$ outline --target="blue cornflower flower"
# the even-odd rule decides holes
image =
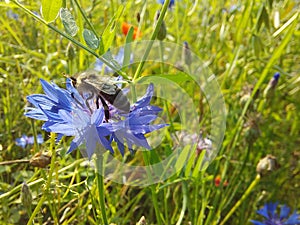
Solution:
[[[266,97],[270,96],[270,93],[268,92],[274,92],[275,88],[277,85],[280,77],[280,73],[276,72],[278,73],[275,73],[269,82],[263,93],[264,97]]]
[[[90,111],[86,104],[84,99],[72,85],[69,77],[67,80],[67,89],[59,88],[56,84],[47,82],[41,79],[41,83],[45,94],[37,94],[28,96],[27,99],[34,107],[28,107],[25,116],[35,119],[46,121],[41,128],[49,132],[53,132],[59,134],[59,139],[63,136],[75,136],[67,153],[71,152],[76,148],[85,142],[88,157],[90,158],[95,150],[97,143],[99,143],[107,149],[113,152],[112,147],[106,137],[111,133],[109,124],[104,124],[104,112],[103,108]]]
[[[251,222],[255,225],[293,225],[300,224],[300,222],[299,218],[300,214],[297,214],[296,209],[293,214],[289,217],[290,208],[285,205],[282,206],[280,211],[280,215],[279,216],[276,214],[276,210],[278,203],[266,203],[263,208],[257,211],[258,214],[263,216],[267,219],[262,222],[251,220]]]
[[[133,151],[133,145],[140,146],[151,149],[144,135],[167,125],[165,124],[150,125],[150,123],[156,119],[158,113],[162,110],[158,107],[149,105],[153,94],[153,84],[150,84],[144,97],[131,106],[129,113],[119,112],[114,106],[110,105],[110,115],[112,118],[107,121],[104,117],[104,107],[96,108],[95,99],[90,99],[90,93],[80,93],[73,86],[71,81],[68,77],[67,82],[66,89],[62,89],[53,83],[49,83],[41,79],[41,83],[45,94],[36,94],[28,96],[27,99],[33,106],[27,108],[26,116],[34,119],[46,121],[41,128],[49,132],[53,132],[59,135],[58,140],[63,136],[74,136],[67,153],[69,153],[82,144],[86,143],[86,149],[89,160],[95,151],[97,144],[101,145],[112,153],[114,152],[111,146],[112,140],[116,141],[120,152],[124,156],[125,142],[131,151]]]
[[[169,4],[169,8],[170,8],[174,7],[172,6],[175,5],[175,0],[171,0]],[[165,0],[157,0],[158,3],[163,4],[164,4]]]
[[[280,77],[280,73],[276,72],[270,81],[269,86],[270,84],[271,88],[275,88],[275,87],[277,84]]]
[[[151,149],[146,139],[145,134],[149,133],[153,131],[161,128],[167,126],[167,124],[150,125],[150,123],[156,119],[158,113],[162,110],[158,107],[149,105],[152,97],[154,89],[153,84],[150,84],[145,95],[134,104],[131,108],[129,115],[126,116],[124,120],[119,121],[112,124],[114,131],[112,134],[111,139],[117,142],[118,147],[121,154],[124,155],[124,151],[125,147],[124,143],[127,143],[128,149],[133,153],[133,145],[140,146],[149,149]]]
[[[21,147],[24,148],[27,146],[25,145],[30,145],[34,144],[34,137],[32,136],[28,136],[23,134],[21,137],[22,138],[17,138],[15,141],[16,145]],[[37,137],[37,142],[38,144],[42,144],[44,141],[43,136],[40,134],[38,134]]]

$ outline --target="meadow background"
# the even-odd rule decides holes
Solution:
[[[251,224],[250,219],[262,220],[255,212],[267,202],[277,202],[285,204],[294,210],[300,209],[300,75],[300,2],[296,0],[235,1],[223,0],[191,1],[179,0],[167,11],[164,19],[167,30],[165,41],[181,44],[186,40],[191,51],[197,54],[216,76],[225,100],[227,113],[225,138],[218,155],[205,171],[197,171],[192,175],[183,172],[178,173],[162,183],[142,188],[127,186],[115,183],[105,178],[104,191],[106,211],[109,223],[122,224],[136,224],[144,215],[148,224]],[[75,45],[61,35],[34,19],[12,1],[0,3],[0,102],[0,115],[1,119],[0,134],[0,162],[31,159],[38,151],[51,152],[52,144],[50,134],[41,130],[42,123],[25,117],[26,95],[43,92],[38,79],[52,80],[63,88],[65,80],[63,74],[71,74],[91,68],[97,59],[86,50]],[[56,156],[52,177],[49,181],[49,167],[37,168],[23,162],[0,164],[0,224],[27,224],[35,208],[39,206],[34,218],[35,224],[103,224],[94,170],[78,151],[66,155],[71,138],[64,138],[55,149],[60,154]],[[149,40],[152,36],[155,13],[163,6],[155,1],[122,1],[118,0],[104,1],[82,1],[64,1],[75,18],[80,32],[86,23],[79,9],[83,10],[100,37],[114,19],[113,32],[106,36],[106,47],[115,48],[125,44],[126,38],[121,29],[123,22],[131,24],[141,31],[135,40]],[[269,153],[275,157],[278,164],[267,173],[257,179],[256,164]],[[46,141],[41,144],[28,145],[24,148],[16,145],[15,140],[24,134],[31,136],[41,133]],[[204,104],[200,123],[205,136],[209,137],[209,109],[204,97],[200,99]],[[32,199],[29,205],[21,201],[21,188],[24,181],[28,184]],[[31,11],[39,14],[41,1],[22,1],[21,4]],[[160,67],[156,65],[148,65],[141,75],[161,73]],[[281,74],[277,85],[264,94],[273,76],[277,71]],[[165,138],[158,151],[162,159],[168,151],[168,138]],[[143,161],[142,155],[131,156],[127,151],[126,160],[133,160],[133,163]],[[58,29],[65,32],[59,17],[51,24]],[[164,73],[180,74],[181,72],[170,67],[164,67]],[[125,70],[129,77],[135,73],[137,64]],[[79,33],[74,38],[86,46],[83,36]],[[165,110],[169,110],[158,99],[152,102]],[[167,137],[175,131],[167,130]],[[136,19],[140,12],[140,21]],[[253,87],[257,94],[252,94]]]

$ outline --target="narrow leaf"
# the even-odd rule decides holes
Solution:
[[[123,67],[129,66],[128,65],[130,64],[131,52],[131,44],[130,44],[133,40],[133,38],[134,28],[132,27],[131,26],[127,34],[126,39],[126,44],[124,48],[124,54],[123,65],[122,63]]]
[[[41,11],[42,17],[43,17],[45,21],[50,22],[54,21],[57,17],[60,9],[62,6],[63,0],[55,0],[51,1],[47,0],[42,0]]]
[[[74,18],[70,11],[66,8],[61,8],[60,11],[60,17],[62,21],[64,27],[67,33],[71,35],[71,36],[75,36],[76,35],[78,31],[78,27]]]
[[[88,29],[84,29],[83,34],[84,39],[87,45],[92,49],[97,49],[99,46],[99,39],[97,37],[92,31]]]
[[[115,37],[116,29],[117,26],[116,25],[120,17],[123,13],[124,9],[124,6],[120,6],[116,13],[115,14],[111,19],[109,23],[105,29],[102,35],[103,47],[103,53],[107,51],[112,44]]]

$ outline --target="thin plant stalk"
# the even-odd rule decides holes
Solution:
[[[240,200],[238,200],[234,206],[233,206],[229,212],[221,222],[220,225],[224,225],[227,221],[239,207],[242,203],[249,195],[254,188],[258,183],[260,180],[261,177],[258,173],[255,179],[254,179],[248,188],[243,195]]]
[[[157,221],[157,224],[161,225],[162,224],[160,210],[158,204],[158,199],[156,190],[154,185],[152,184],[151,186],[150,184],[151,196],[154,207]],[[145,162],[147,174],[151,184],[153,181],[150,170],[149,169],[150,163],[149,158],[149,154],[148,156],[147,152],[143,151],[143,158]]]
[[[153,42],[156,38],[159,30],[162,24],[166,13],[170,2],[170,0],[166,0],[163,5],[162,10],[155,26],[154,30],[152,34],[149,42],[147,46],[144,54],[133,77],[132,82],[134,82],[140,75],[143,67],[147,59],[152,47],[153,43]]]
[[[97,155],[96,160],[96,172],[97,186],[99,198],[99,202],[101,210],[102,220],[103,220],[103,224],[108,225],[108,221],[106,212],[105,208],[105,204],[104,187],[104,178],[102,174],[103,174],[104,167],[103,162],[104,159],[103,156]]]

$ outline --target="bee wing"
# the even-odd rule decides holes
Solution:
[[[109,95],[115,95],[117,92],[118,88],[112,80],[113,79],[109,76],[103,75],[95,75],[97,74],[89,76],[85,79],[84,78],[84,82],[92,86],[93,86],[101,92],[103,92]]]

